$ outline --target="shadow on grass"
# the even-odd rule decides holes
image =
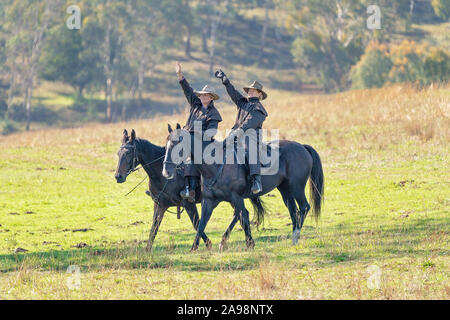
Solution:
[[[68,250],[14,254],[0,255],[0,273],[19,271],[23,269],[33,269],[41,271],[56,271],[65,272],[69,266],[76,265],[80,267],[82,271],[90,271],[102,269],[159,269],[174,268],[183,271],[232,271],[252,269],[256,267],[259,263],[259,259],[251,255],[241,255],[237,256],[233,255],[232,259],[225,261],[221,261],[211,260],[204,256],[206,249],[200,249],[200,252],[190,252],[190,246],[185,245],[173,247],[169,245],[155,247],[151,252],[147,252],[144,246],[132,247],[110,248],[110,249],[90,247],[90,248]]]
[[[118,244],[113,247],[95,246],[79,249],[59,250],[0,255],[0,272],[10,272],[25,269],[33,269],[41,271],[58,271],[65,272],[70,265],[77,265],[84,271],[104,269],[147,269],[172,268],[182,271],[234,271],[254,269],[259,267],[262,259],[268,257],[278,262],[290,264],[307,263],[321,267],[344,263],[358,263],[371,262],[377,259],[411,257],[417,258],[430,256],[430,251],[420,246],[430,235],[444,237],[448,222],[444,219],[427,219],[426,221],[420,220],[405,225],[381,226],[381,231],[366,234],[361,230],[355,230],[355,225],[343,226],[332,226],[320,232],[306,228],[302,234],[299,246],[290,246],[290,239],[283,234],[255,235],[256,246],[254,251],[247,251],[244,239],[238,239],[244,234],[233,235],[234,241],[229,240],[229,249],[218,255],[217,244],[213,244],[213,252],[209,253],[201,242],[199,252],[190,253],[194,233],[172,236],[163,243],[155,243],[153,252],[145,251],[146,242],[136,240]],[[345,249],[333,240],[333,237],[345,238],[352,237],[349,241],[350,249]],[[446,249],[432,251],[434,255],[446,255]],[[369,246],[371,236],[381,245]],[[216,238],[220,237],[219,232],[209,232]]]

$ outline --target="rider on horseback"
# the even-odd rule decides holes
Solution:
[[[197,120],[202,123],[202,134],[207,130],[214,133],[210,135],[210,139],[214,135],[218,127],[218,123],[222,121],[221,115],[214,105],[213,101],[219,99],[219,96],[207,85],[200,91],[194,91],[182,74],[180,62],[176,62],[176,74],[177,72],[179,82],[190,105],[190,114],[184,128],[192,134],[194,133],[194,125]],[[200,174],[196,169],[194,164],[188,163],[184,169],[185,185],[185,189],[180,192],[181,197],[195,204],[195,191]]]
[[[251,85],[243,88],[247,95],[246,97],[236,90],[222,70],[218,70],[215,74],[216,77],[222,80],[230,97],[237,106],[238,112],[236,120],[228,139],[234,139],[234,137],[239,137],[244,132],[250,129],[256,130],[256,141],[252,141],[252,143],[256,143],[256,150],[258,150],[256,157],[256,163],[249,163],[250,175],[252,179],[252,184],[251,191],[256,194],[262,191],[261,174],[260,176],[261,166],[259,153],[260,139],[260,130],[264,121],[268,115],[267,112],[259,100],[267,99],[267,94],[263,91],[263,87],[258,81],[254,81]],[[250,149],[247,140],[245,144],[247,160],[249,156],[248,153]]]

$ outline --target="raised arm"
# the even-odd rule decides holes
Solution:
[[[247,103],[247,99],[237,90],[236,90],[222,70],[218,70],[215,74],[216,77],[222,80],[222,82],[226,88],[227,92],[232,100],[236,105],[239,108],[241,108],[243,104]]]
[[[185,78],[181,70],[181,66],[179,62],[176,62],[176,71],[178,78],[180,84],[182,88],[186,98],[191,107],[191,108],[199,104],[199,103],[202,104],[200,100],[194,92],[193,88],[189,85],[188,81]]]

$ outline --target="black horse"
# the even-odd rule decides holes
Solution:
[[[324,191],[324,179],[321,161],[317,152],[310,146],[287,140],[279,140],[279,168],[275,175],[262,175],[263,192],[253,195],[249,192],[246,169],[244,164],[207,164],[203,161],[196,165],[202,176],[202,213],[197,233],[191,250],[197,250],[199,243],[199,237],[204,231],[214,209],[220,202],[225,201],[231,203],[235,210],[232,221],[222,237],[221,248],[224,248],[231,231],[239,219],[246,235],[247,247],[254,247],[254,242],[251,235],[249,216],[244,204],[244,198],[250,198],[253,205],[257,207],[257,220],[261,221],[264,217],[264,209],[261,205],[260,196],[276,188],[280,191],[284,202],[290,213],[293,226],[292,243],[296,244],[300,236],[300,232],[307,214],[311,208],[305,196],[305,189],[307,181],[310,177],[310,200],[313,206],[313,212],[316,219],[320,217]],[[163,175],[169,179],[174,177],[177,165],[172,162],[172,151],[178,144],[183,143],[187,152],[180,156],[184,162],[189,155],[195,162],[193,148],[194,138],[183,140],[188,134],[177,124],[177,130],[173,131],[169,125],[169,135],[163,169]],[[224,142],[212,141],[202,141],[202,152],[212,143],[217,143],[219,147],[224,147]]]
[[[184,187],[184,177],[180,174],[175,174],[174,179],[168,180],[162,175],[163,164],[163,160],[165,153],[165,148],[157,146],[144,139],[137,138],[134,129],[129,137],[127,130],[123,131],[122,144],[118,152],[118,164],[115,176],[117,183],[124,183],[128,175],[136,170],[139,163],[148,175],[150,195],[154,201],[154,210],[153,223],[150,232],[148,243],[146,249],[150,251],[166,210],[172,206],[184,207],[196,231],[197,230],[199,221],[198,212],[195,204],[189,202],[184,200],[179,196],[179,191]],[[207,248],[211,249],[212,245],[210,240],[204,232],[200,232],[201,236],[204,241]],[[202,199],[198,196],[197,203]],[[197,193],[200,194],[200,189]]]

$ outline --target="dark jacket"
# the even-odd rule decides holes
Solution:
[[[184,128],[185,129],[192,133],[194,132],[194,121],[201,121],[202,125],[202,132],[209,129],[217,130],[218,126],[218,123],[222,121],[221,116],[219,112],[215,107],[213,101],[208,105],[205,113],[202,109],[202,105],[201,101],[196,94],[185,78],[184,78],[179,82],[190,105],[190,114]]]
[[[232,129],[241,129],[245,131],[248,129],[262,129],[262,125],[264,121],[268,115],[266,110],[260,102],[258,98],[248,98],[244,97],[241,93],[237,91],[227,78],[224,84],[229,95],[238,108],[238,112],[236,120],[234,125]]]
[[[190,105],[190,113],[186,123],[184,129],[188,130],[190,133],[194,133],[194,121],[201,121],[202,125],[202,134],[207,130],[212,129],[213,131],[211,137],[213,137],[217,131],[218,127],[218,123],[222,121],[221,115],[215,107],[212,101],[207,107],[205,113],[202,109],[202,105],[201,101],[196,94],[185,78],[184,78],[179,82]],[[184,176],[187,177],[191,176],[198,177],[201,176],[194,164],[186,164],[184,171]]]

